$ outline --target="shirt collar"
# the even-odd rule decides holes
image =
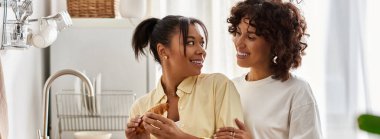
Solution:
[[[195,82],[196,84],[197,78],[199,76],[191,76],[187,78],[182,81],[177,88],[177,89],[189,94],[192,93],[193,88],[195,87]]]
[[[188,94],[192,93],[193,89],[195,86],[196,81],[198,76],[191,76],[189,77],[188,77],[181,82],[177,88],[177,90],[181,90],[183,92]],[[157,84],[155,93],[153,98],[155,103],[159,103],[162,99],[166,98],[166,96],[160,79],[158,83]]]

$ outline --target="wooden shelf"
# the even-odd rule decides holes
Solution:
[[[125,19],[101,18],[73,18],[72,21],[73,21],[73,25],[71,28],[112,28],[133,28],[137,26],[137,24],[141,22],[142,21],[141,19],[131,18]]]

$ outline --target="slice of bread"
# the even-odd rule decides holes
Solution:
[[[167,111],[168,111],[169,106],[168,103],[163,103],[158,105],[157,105],[148,110],[148,112],[152,112],[156,114],[162,115]],[[139,125],[136,129],[137,134],[141,133],[145,131],[145,129],[142,123],[142,120],[139,124]]]

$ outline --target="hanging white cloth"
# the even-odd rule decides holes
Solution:
[[[5,88],[3,78],[4,80],[2,68],[1,59],[0,60],[0,139],[7,139],[8,131],[8,116],[7,103],[6,99]]]

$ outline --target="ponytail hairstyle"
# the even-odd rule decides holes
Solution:
[[[188,30],[190,25],[199,25],[202,29],[204,33],[206,42],[206,47],[207,45],[208,37],[208,33],[206,28],[204,24],[198,19],[181,16],[172,15],[168,15],[162,19],[154,18],[150,18],[143,21],[137,26],[134,32],[132,40],[132,46],[135,54],[135,58],[138,59],[140,55],[146,55],[145,48],[149,43],[150,52],[153,54],[155,61],[161,64],[160,58],[157,51],[157,44],[160,43],[164,45],[165,47],[169,47],[171,41],[170,39],[178,30],[183,39],[184,52],[186,56],[186,47],[188,34]]]
[[[256,28],[255,34],[264,38],[271,46],[271,58],[277,57],[276,63],[272,62],[270,65],[270,69],[272,70],[273,74],[272,78],[284,81],[290,78],[290,69],[297,69],[301,64],[302,58],[301,56],[305,54],[304,51],[308,45],[301,39],[308,35],[306,32],[306,23],[304,17],[300,13],[299,9],[291,3],[287,2],[281,2],[281,0],[264,1],[260,0],[246,0],[235,5],[231,10],[231,14],[227,21],[230,25],[228,30],[231,34],[235,34],[237,30],[237,27],[240,23],[241,19],[248,18],[250,26]]]

